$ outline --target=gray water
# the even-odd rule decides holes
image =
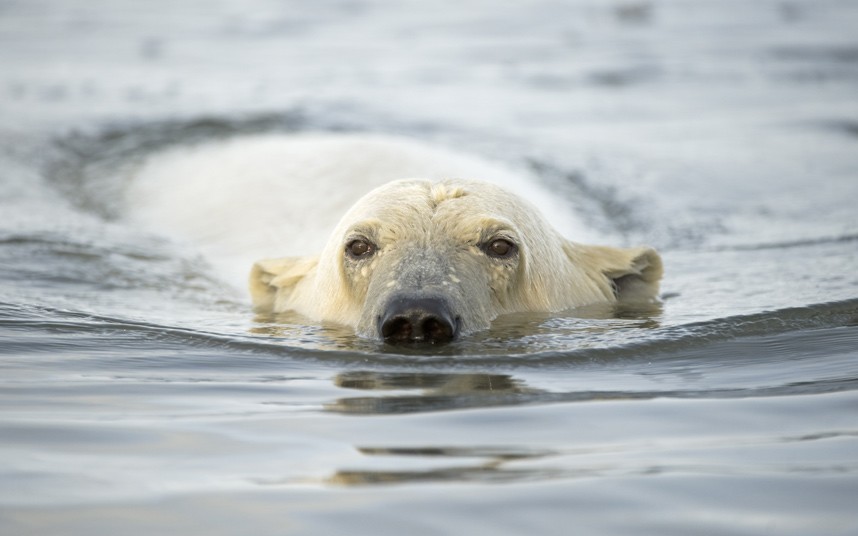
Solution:
[[[858,534],[858,68],[858,2],[837,0],[531,1],[510,5],[478,1],[171,2],[3,0],[0,4],[0,526],[1,534]],[[562,315],[521,315],[499,319],[490,330],[445,347],[408,350],[357,339],[345,328],[304,326],[293,318],[253,316],[244,295],[228,289],[201,258],[169,236],[125,223],[120,201],[132,167],[162,150],[249,134],[304,131],[371,132],[405,136],[522,168],[569,200],[593,230],[612,244],[651,243],[664,253],[663,305],[646,310],[586,309]]]

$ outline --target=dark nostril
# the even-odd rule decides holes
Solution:
[[[454,320],[446,301],[438,298],[398,298],[391,301],[385,312],[379,319],[379,329],[381,337],[390,342],[428,342],[432,343],[447,342],[455,338],[458,324]]]
[[[424,338],[433,341],[443,341],[453,339],[452,326],[437,318],[433,317],[428,317],[423,321],[422,330]]]
[[[410,319],[405,317],[395,317],[397,318],[392,318],[382,323],[382,336],[384,339],[403,342],[411,339],[412,331],[412,325]]]

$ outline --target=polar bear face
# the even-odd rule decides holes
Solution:
[[[352,326],[360,336],[396,342],[443,342],[488,327],[499,314],[530,311],[554,312],[600,302],[654,300],[662,270],[659,254],[648,248],[622,249],[574,244],[560,236],[529,203],[494,185],[477,181],[451,180],[435,183],[418,179],[391,182],[365,195],[344,215],[319,257],[262,260],[253,267],[250,284],[255,306],[260,311],[295,311],[315,321],[330,321]]]

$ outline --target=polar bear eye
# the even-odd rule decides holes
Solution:
[[[516,245],[508,240],[499,238],[491,241],[485,246],[484,250],[489,256],[499,258],[508,258],[512,256],[516,253],[517,249]]]
[[[363,239],[355,239],[346,244],[346,251],[348,255],[355,259],[359,259],[367,257],[374,253],[375,249],[374,245],[368,241]]]

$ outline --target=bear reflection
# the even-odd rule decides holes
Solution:
[[[417,393],[392,394],[387,396],[362,396],[341,398],[325,407],[326,411],[355,414],[394,414],[519,404],[537,396],[540,391],[526,386],[520,381],[508,375],[467,373],[407,373],[363,371],[351,371],[337,375],[334,381],[337,386],[349,389],[373,391],[421,391]]]

